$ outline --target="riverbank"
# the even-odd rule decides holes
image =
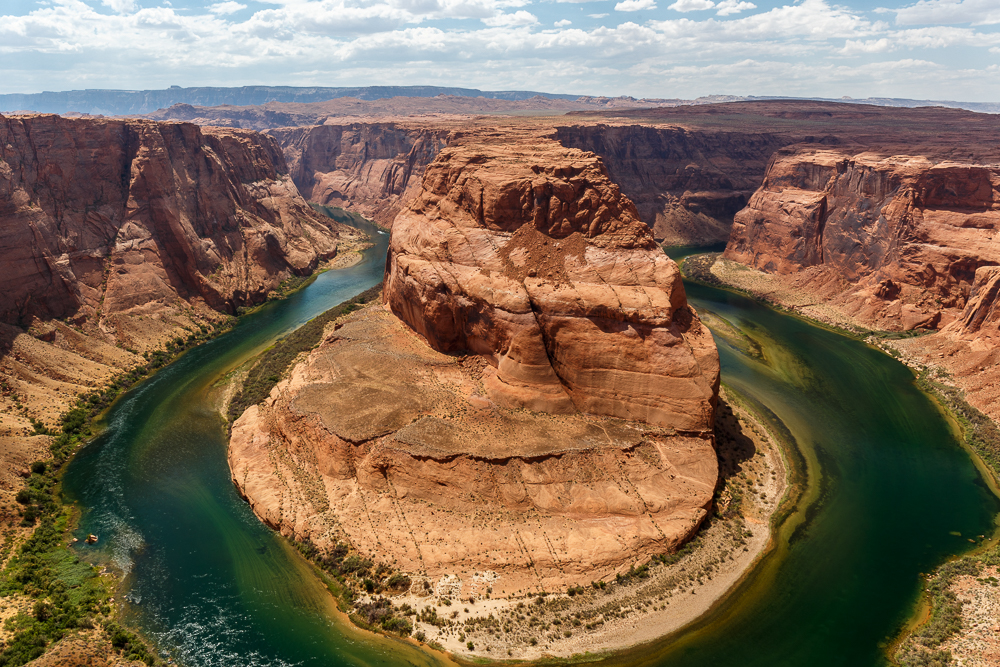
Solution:
[[[725,259],[718,252],[687,257],[682,264],[682,270],[689,279],[735,291],[766,302],[784,311],[864,341],[907,365],[916,373],[918,386],[936,401],[953,426],[957,438],[974,461],[995,495],[999,496],[996,479],[1000,478],[1000,430],[992,419],[967,401],[964,392],[952,379],[947,366],[932,361],[917,351],[928,331],[886,331],[874,329],[828,301],[828,295],[815,294],[793,277],[767,274]],[[1000,590],[995,571],[1000,563],[1000,549],[996,535],[966,536],[971,552],[951,560],[923,578],[923,593],[914,613],[914,618],[892,644],[891,652],[895,660],[907,667],[930,665],[1000,665]]]
[[[434,645],[464,657],[535,660],[547,657],[590,659],[600,654],[621,652],[665,637],[696,621],[733,591],[772,545],[773,519],[778,510],[795,502],[788,494],[786,447],[795,445],[785,442],[731,390],[722,389],[715,427],[720,466],[720,480],[713,513],[693,539],[675,554],[668,554],[636,567],[626,576],[559,594],[508,600],[477,600],[474,604],[458,601],[442,604],[431,596],[406,596],[394,601],[418,610],[414,630]]]
[[[62,489],[62,473],[78,449],[102,433],[104,416],[122,393],[153,376],[184,353],[230,331],[240,319],[213,311],[206,314],[191,308],[184,319],[166,323],[182,331],[140,353],[97,342],[64,323],[35,323],[30,333],[17,335],[8,357],[29,368],[46,358],[45,344],[56,349],[46,361],[61,373],[62,384],[40,381],[44,393],[12,390],[6,379],[2,383],[3,396],[0,400],[0,425],[11,432],[0,438],[0,454],[22,483],[13,485],[0,475],[0,490],[10,494],[0,509],[4,540],[0,550],[0,594],[5,597],[0,664],[19,665],[43,655],[47,661],[72,657],[76,660],[160,662],[144,639],[119,625],[122,576],[112,567],[97,568],[79,559],[71,533],[77,529],[79,508],[65,501]],[[321,266],[309,276],[289,278],[267,297],[267,301],[289,297],[306,286],[325,269],[353,267],[370,244],[345,242],[338,257]],[[31,432],[15,423],[7,425],[8,418],[30,422]],[[73,399],[61,405],[53,396],[65,394]],[[38,376],[21,373],[21,382]],[[69,351],[83,355],[81,364]],[[68,392],[77,387],[82,388],[76,396]],[[53,405],[62,411],[53,416]]]
[[[724,388],[715,426],[720,476],[713,513],[693,539],[676,554],[664,554],[648,562],[636,562],[628,572],[608,581],[597,581],[562,592],[498,599],[491,596],[491,572],[479,573],[474,596],[459,596],[463,584],[456,579],[429,580],[416,573],[398,573],[407,582],[403,590],[392,591],[391,583],[397,575],[379,566],[380,577],[369,573],[370,563],[358,573],[346,549],[334,559],[306,544],[297,544],[302,552],[349,589],[339,597],[351,619],[365,629],[390,628],[390,634],[406,633],[433,648],[476,659],[538,659],[548,656],[569,658],[623,650],[670,635],[705,614],[738,585],[770,546],[775,513],[795,502],[789,493],[785,448],[795,445],[772,431],[743,398]],[[235,375],[219,385],[219,411],[231,420],[239,416],[247,406],[264,399],[284,376],[299,353],[315,346],[316,336],[360,304],[371,302],[373,295],[366,293],[334,308],[270,349],[251,365],[240,389],[233,386],[242,379]],[[306,474],[276,451],[274,455],[293,477]],[[365,587],[380,589],[366,595]]]

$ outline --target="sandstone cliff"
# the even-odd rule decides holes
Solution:
[[[647,226],[638,220],[634,206],[611,181],[597,156],[539,140],[539,147],[512,144],[507,136],[492,143],[477,142],[466,148],[460,138],[427,169],[421,194],[395,221],[386,273],[385,301],[395,313],[440,352],[467,351],[486,356],[496,368],[496,377],[487,381],[491,399],[505,406],[557,413],[578,411],[616,416],[683,430],[708,430],[717,377],[715,348],[686,301],[676,266],[658,248]]]
[[[837,151],[793,147],[779,152],[771,162],[764,183],[744,210],[738,213],[725,257],[768,272],[812,277],[817,289],[832,281],[840,293],[834,298],[861,320],[883,329],[937,328],[962,317],[972,326],[982,326],[976,314],[961,315],[974,292],[984,292],[977,284],[977,270],[1000,263],[1000,248],[992,240],[1000,219],[1000,173],[986,166],[928,159],[922,156],[883,157],[870,153],[852,155]],[[981,273],[978,285],[988,280],[988,273]]]
[[[639,219],[652,227],[656,239],[672,244],[704,244],[724,242],[728,237],[734,214],[741,209],[761,181],[770,156],[788,140],[769,133],[708,133],[677,128],[589,124],[546,128],[563,146],[596,152],[607,166],[611,178],[636,205]],[[418,194],[424,169],[447,144],[454,122],[414,124],[370,122],[327,125],[269,130],[282,146],[295,183],[308,200],[351,208],[388,227],[396,215]],[[518,133],[516,129],[499,127],[494,131]]]
[[[771,155],[787,143],[787,139],[777,134],[765,132],[707,132],[679,127],[652,127],[640,125],[612,126],[601,123],[556,128],[556,137],[563,145],[594,152],[602,158],[612,179],[636,205],[640,218],[652,228],[655,238],[671,245],[705,245],[724,242],[728,239],[734,215],[744,207],[750,196],[760,184]]]
[[[0,321],[25,324],[37,319],[71,318],[98,322],[111,333],[118,327],[122,315],[136,308],[200,302],[215,310],[232,311],[238,306],[259,302],[287,276],[311,272],[320,260],[335,255],[339,225],[312,212],[292,183],[277,143],[261,134],[236,130],[203,130],[193,125],[136,121],[72,120],[51,116],[0,118],[0,214],[4,265],[11,279],[0,298]]]
[[[856,325],[882,330],[941,330],[936,334],[893,343],[916,361],[943,367],[966,392],[971,403],[996,419],[1000,418],[1000,358],[997,351],[1000,329],[997,307],[1000,248],[994,238],[1000,225],[1000,171],[995,166],[909,155],[883,156],[869,152],[854,154],[799,146],[782,150],[773,158],[762,186],[752,197],[746,209],[737,215],[725,257],[774,275],[775,281],[802,293],[805,300],[819,301]]]
[[[229,456],[234,481],[262,519],[285,534],[309,539],[322,548],[345,539],[365,554],[431,580],[439,593],[505,596],[588,583],[624,570],[650,554],[669,551],[687,538],[707,515],[718,474],[711,431],[719,374],[718,358],[711,336],[687,304],[676,266],[660,251],[632,205],[609,180],[599,158],[538,136],[472,136],[460,136],[428,167],[419,196],[393,223],[383,307],[375,304],[327,328],[325,340],[262,403],[247,410],[233,425]]]
[[[359,212],[387,228],[399,212],[418,193],[424,170],[446,143],[450,130],[400,127],[393,123],[355,123],[348,125],[322,125],[311,127],[274,129],[268,132],[282,145],[293,181],[307,199],[321,204],[339,206]]]
[[[24,439],[33,417],[51,426],[80,392],[99,386],[117,372],[141,362],[139,354],[245,306],[260,302],[286,278],[311,272],[321,260],[336,255],[339,237],[352,237],[355,232],[313,212],[297,192],[275,140],[249,131],[201,129],[194,125],[131,120],[75,119],[36,115],[0,117],[0,258],[7,280],[0,294],[0,463],[0,488],[16,487],[11,474],[30,456],[44,459],[45,437]]]

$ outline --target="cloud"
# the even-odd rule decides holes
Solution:
[[[211,0],[198,8],[173,9],[160,0],[134,1],[134,10],[110,12],[97,0],[58,0],[0,18],[0,75],[6,92],[92,88],[152,88],[170,85],[238,85],[270,83],[293,85],[353,85],[425,83],[495,89],[523,89],[528,79],[534,89],[566,93],[647,97],[694,97],[710,93],[796,95],[914,97],[924,99],[1000,98],[1000,78],[989,68],[1000,48],[1000,31],[968,25],[898,25],[846,6],[841,0],[779,0],[780,4],[763,11],[740,6],[745,0],[716,0],[707,14],[665,14],[673,18],[606,25],[609,10],[592,5],[593,28],[574,27],[563,18],[529,11],[529,0],[273,0],[257,11],[221,13],[231,3],[251,5],[247,0]],[[614,0],[651,8],[656,0]],[[0,13],[13,12],[5,2]],[[962,60],[952,55],[960,47]]]
[[[493,17],[482,19],[483,23],[489,26],[498,27],[518,27],[529,26],[538,24],[538,18],[529,12],[523,10],[519,10],[511,14],[499,14]]]
[[[882,53],[894,50],[892,42],[886,38],[882,38],[875,40],[846,40],[845,45],[841,51],[845,55],[851,55],[877,53]]]
[[[739,0],[723,0],[715,6],[717,10],[716,14],[720,16],[726,16],[739,13],[746,10],[756,9],[757,6],[753,3]]]
[[[558,28],[560,27],[564,27],[572,24],[572,21],[567,19],[562,19],[564,20],[555,21],[554,26]]]
[[[616,4],[614,8],[616,11],[629,12],[651,9],[655,9],[657,7],[655,0],[624,0]]]
[[[994,0],[921,0],[917,3],[895,10],[897,25],[951,25],[965,23],[976,25],[991,25],[1000,23],[1000,5]]]
[[[102,5],[107,6],[119,13],[130,13],[136,11],[137,8],[134,0],[101,0]]]
[[[209,6],[208,11],[214,14],[229,15],[247,8],[248,6],[231,0],[223,2],[220,2]]]
[[[680,12],[688,12],[712,9],[716,5],[712,0],[678,0],[669,6],[668,9]]]

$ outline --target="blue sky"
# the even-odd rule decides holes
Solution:
[[[161,88],[170,85],[451,85],[491,89],[521,89],[568,93],[690,98],[710,94],[851,97],[879,96],[1000,102],[1000,0],[926,0],[872,4],[859,2],[736,0],[223,0],[0,0],[0,93],[87,88]]]

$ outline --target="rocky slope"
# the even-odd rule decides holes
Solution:
[[[5,471],[0,488],[18,486],[11,474],[44,451],[46,437],[25,438],[32,417],[51,425],[80,392],[99,386],[117,372],[142,361],[138,354],[216,321],[241,306],[259,303],[286,278],[311,272],[321,260],[335,256],[339,239],[354,232],[314,213],[297,192],[276,141],[251,131],[200,129],[195,125],[131,120],[75,119],[35,115],[0,117],[0,259],[8,282],[0,294],[0,459]]]
[[[439,594],[506,596],[587,583],[620,572],[650,554],[668,551],[686,539],[707,515],[718,473],[711,431],[720,371],[713,340],[687,303],[675,265],[660,250],[630,203],[610,181],[599,159],[536,135],[499,137],[473,134],[457,138],[427,169],[419,196],[394,221],[383,300],[329,327],[323,342],[261,404],[251,407],[234,423],[229,454],[233,479],[260,517],[278,530],[324,547],[345,539],[366,555],[431,580]]]

